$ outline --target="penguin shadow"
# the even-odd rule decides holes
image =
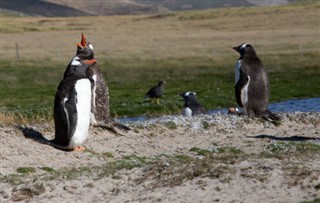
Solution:
[[[297,142],[301,142],[311,140],[320,140],[320,138],[309,137],[301,136],[296,136],[298,135],[287,137],[279,137],[271,135],[258,135],[254,136],[247,136],[245,137],[259,139],[264,139],[266,138],[271,140],[280,141],[286,141]]]
[[[41,144],[47,145],[52,147],[56,149],[58,149],[64,151],[71,151],[69,150],[61,149],[56,147],[52,145],[52,141],[44,137],[40,132],[28,127],[16,126],[17,129],[21,131],[25,138],[30,139]]]

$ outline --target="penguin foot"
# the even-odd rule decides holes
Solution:
[[[73,147],[73,151],[82,151],[86,150],[86,147],[79,146],[74,148]]]
[[[234,114],[241,115],[242,114],[240,110],[238,108],[234,107],[229,107],[228,110],[228,114]]]

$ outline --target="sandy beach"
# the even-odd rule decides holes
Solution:
[[[120,136],[99,128],[90,128],[90,135],[84,144],[86,151],[65,152],[24,137],[35,133],[52,140],[54,134],[54,126],[49,123],[38,123],[26,126],[0,125],[1,145],[1,163],[0,202],[11,202],[15,201],[30,202],[170,202],[298,202],[320,199],[320,113],[283,113],[281,123],[276,125],[262,119],[221,114],[213,115],[203,115],[190,118],[179,116],[167,116],[128,124],[132,130]]]

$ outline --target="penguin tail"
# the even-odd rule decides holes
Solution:
[[[277,124],[275,123],[279,123],[282,119],[281,116],[277,115],[278,114],[273,113],[269,110],[266,110],[263,114],[263,116],[262,114],[263,118],[271,122]]]
[[[112,125],[117,128],[127,131],[131,130],[132,129],[127,126],[123,124],[113,121]]]
[[[119,129],[123,131],[128,131],[132,129],[122,124],[117,122],[112,119],[113,120],[111,120],[107,123],[103,122],[95,125],[93,126],[103,128],[105,129],[119,135],[123,135],[120,131],[119,133]]]

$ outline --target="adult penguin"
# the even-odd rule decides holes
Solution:
[[[91,113],[91,117],[90,122],[92,126],[101,127],[106,128],[116,133],[120,133],[115,129],[118,128],[124,130],[130,130],[130,128],[124,125],[113,120],[110,115],[109,102],[109,93],[108,88],[104,79],[101,71],[94,57],[93,46],[85,37],[82,32],[81,44],[77,44],[77,52],[76,57],[83,59],[86,64],[88,64],[87,70],[85,72],[87,76],[90,80],[92,84],[92,90]],[[69,74],[72,70],[67,68],[65,75]]]
[[[269,119],[274,120],[280,120],[279,116],[274,114],[267,109],[268,107],[269,94],[270,90],[268,77],[263,64],[257,55],[251,44],[244,43],[232,49],[236,50],[240,55],[240,57],[237,62],[235,66],[235,90],[236,100],[238,104],[243,110],[243,114],[247,115],[251,117],[256,116],[264,116]]]
[[[183,97],[184,101],[184,107],[182,113],[185,116],[192,116],[200,114],[205,114],[206,112],[206,111],[202,105],[197,101],[196,94],[195,92],[192,92],[188,91],[190,92],[185,92],[179,95]]]
[[[71,70],[60,83],[57,89],[54,102],[54,111],[55,133],[55,138],[49,144],[57,148],[65,150],[84,150],[85,148],[80,145],[87,139],[90,123],[91,101],[91,83],[89,79],[86,75],[86,71],[88,66],[85,61],[76,56],[72,60],[68,67]]]

